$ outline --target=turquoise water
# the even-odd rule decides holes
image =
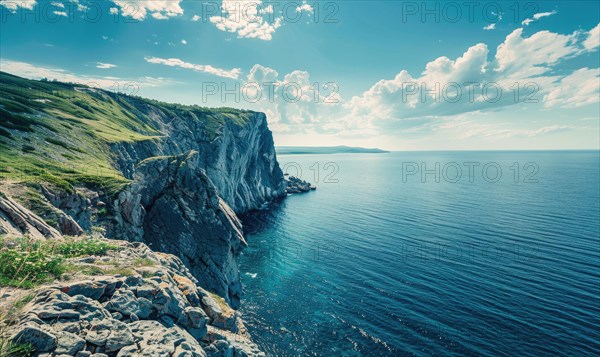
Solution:
[[[590,356],[600,351],[600,197],[599,152],[412,152],[408,153],[280,156],[278,161],[293,174],[300,167],[302,177],[318,185],[317,191],[293,196],[267,210],[244,218],[250,247],[242,254],[240,267],[246,295],[241,311],[256,342],[270,355],[284,356],[301,355],[327,356],[472,355],[538,356],[545,355]],[[408,175],[424,163],[430,172],[440,163],[439,183],[433,173]]]

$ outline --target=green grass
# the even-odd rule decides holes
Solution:
[[[59,254],[67,258],[84,256],[97,255],[101,256],[110,251],[118,250],[119,246],[91,238],[86,238],[82,239],[78,239],[68,240],[55,246],[55,251]]]
[[[152,260],[148,258],[136,258],[133,263],[133,266],[136,267],[152,267],[156,265],[156,263]]]
[[[10,286],[28,289],[59,278],[67,271],[64,259],[75,257],[94,255],[106,255],[109,251],[118,250],[118,246],[92,238],[72,238],[59,241],[46,241],[34,240],[23,237],[9,239],[3,237],[0,241],[0,264],[0,286]]]
[[[31,356],[35,353],[35,348],[29,343],[24,344],[18,343],[13,343],[6,338],[0,336],[0,357],[26,357]]]

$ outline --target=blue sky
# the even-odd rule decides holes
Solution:
[[[277,145],[352,145],[401,150],[556,149],[598,149],[600,145],[600,52],[600,6],[598,1],[488,2],[382,1],[211,1],[171,0],[127,1],[112,0],[84,1],[1,0],[1,70],[31,78],[49,78],[97,85],[108,90],[117,90],[171,102],[209,106],[227,106],[266,111]]]

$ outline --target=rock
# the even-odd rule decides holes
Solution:
[[[128,355],[135,356],[165,356],[172,355],[176,350],[180,346],[185,342],[189,352],[194,356],[205,356],[203,349],[197,341],[184,330],[176,326],[168,328],[164,326],[156,321],[139,321],[131,324],[131,328],[134,333],[141,335],[141,340],[138,344],[139,348],[135,354],[131,348]]]
[[[103,284],[99,284],[95,282],[91,281],[80,281],[63,287],[62,291],[72,296],[77,295],[82,295],[86,297],[90,298],[94,300],[98,300],[104,293],[106,286]]]
[[[120,289],[114,294],[110,300],[105,304],[106,308],[110,311],[118,312],[124,315],[124,316],[128,316],[137,312],[140,310],[138,301],[136,297],[132,291],[124,289]]]
[[[49,333],[34,325],[28,325],[30,326],[25,326],[18,331],[10,340],[14,343],[19,343],[23,344],[28,343],[32,345],[38,353],[51,351],[55,349],[57,345],[57,337],[54,335]]]
[[[185,316],[187,317],[188,325],[190,327],[200,329],[205,327],[207,322],[207,316],[203,310],[197,307],[187,307],[184,311]]]
[[[139,317],[134,313],[132,313],[129,317],[132,322],[134,322],[139,321]]]
[[[0,232],[9,233],[19,235],[28,235],[36,239],[42,239],[46,238],[57,239],[61,237],[61,235],[55,228],[51,227],[40,218],[24,207],[5,195],[0,195]]]
[[[286,184],[286,193],[290,194],[297,193],[302,193],[317,189],[316,186],[311,185],[310,183],[300,179],[293,176],[286,175],[284,176]]]
[[[56,350],[54,352],[58,354],[64,354],[72,356],[83,350],[85,346],[85,340],[76,335],[72,333],[62,331],[58,334]]]

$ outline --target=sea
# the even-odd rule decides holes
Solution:
[[[596,151],[501,151],[457,152],[396,152],[381,154],[284,155],[277,157],[284,171],[314,184],[317,190],[291,196],[243,218],[248,244],[239,261],[245,294],[240,311],[253,338],[268,356],[599,356],[600,349],[600,153]]]

